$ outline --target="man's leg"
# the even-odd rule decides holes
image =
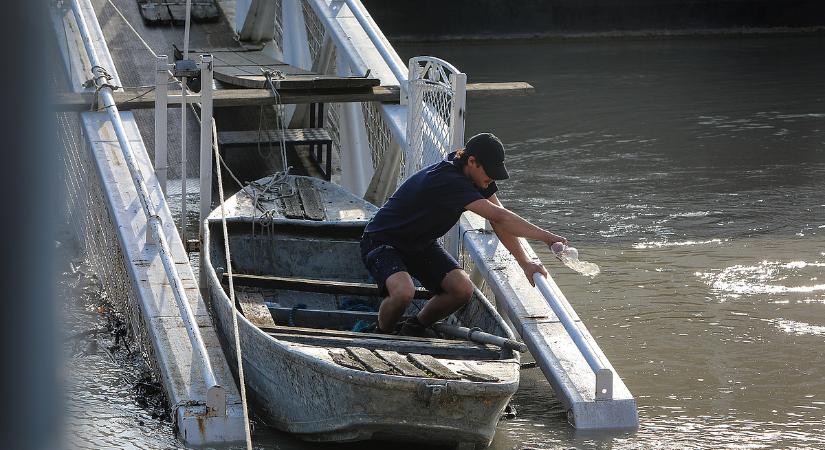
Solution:
[[[418,322],[422,325],[426,327],[450,315],[471,299],[474,290],[473,285],[468,276],[462,269],[452,269],[444,278],[441,283],[443,292],[431,298],[417,315]]]
[[[384,332],[390,333],[394,330],[396,325],[411,302],[415,292],[413,281],[409,273],[404,271],[394,273],[387,278],[385,284],[388,294],[379,307],[378,322],[379,329]]]

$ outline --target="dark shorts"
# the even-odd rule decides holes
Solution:
[[[374,235],[367,233],[362,236],[361,245],[361,254],[363,262],[376,282],[383,296],[388,295],[386,280],[395,273],[403,271],[407,272],[429,291],[435,294],[444,292],[440,284],[449,272],[460,267],[456,260],[444,250],[437,241],[417,252],[403,252],[384,242]]]

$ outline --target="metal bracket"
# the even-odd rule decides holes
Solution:
[[[146,245],[151,245],[160,244],[155,241],[155,237],[152,232],[153,228],[152,221],[157,221],[159,225],[159,231],[162,227],[162,222],[161,218],[157,215],[153,215],[146,218]]]
[[[211,386],[207,391],[206,401],[207,409],[207,416],[220,416],[218,417],[226,416],[226,391],[220,386]]]
[[[599,401],[612,400],[613,396],[613,372],[609,369],[605,368],[597,371],[595,374],[596,379],[595,388],[595,400]]]

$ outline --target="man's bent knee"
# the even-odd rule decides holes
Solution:
[[[445,278],[443,287],[447,293],[463,304],[468,302],[472,297],[474,290],[474,286],[465,272],[460,269],[455,269],[449,273]]]
[[[464,303],[469,302],[472,297],[474,290],[472,283],[468,279],[466,283],[467,284],[463,284],[456,293],[456,297],[460,299]]]
[[[409,274],[405,272],[396,272],[396,273],[387,278],[386,286],[390,299],[393,303],[401,303],[405,305],[409,305],[414,297],[415,287]]]

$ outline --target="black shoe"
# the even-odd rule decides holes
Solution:
[[[416,316],[414,316],[406,319],[402,325],[399,334],[403,336],[420,337],[430,337],[434,335],[434,332],[433,332],[419,322]]]
[[[374,322],[361,319],[354,325],[351,331],[372,334],[382,334],[391,335],[398,334],[396,330],[389,332],[384,331],[378,326],[378,322]]]

